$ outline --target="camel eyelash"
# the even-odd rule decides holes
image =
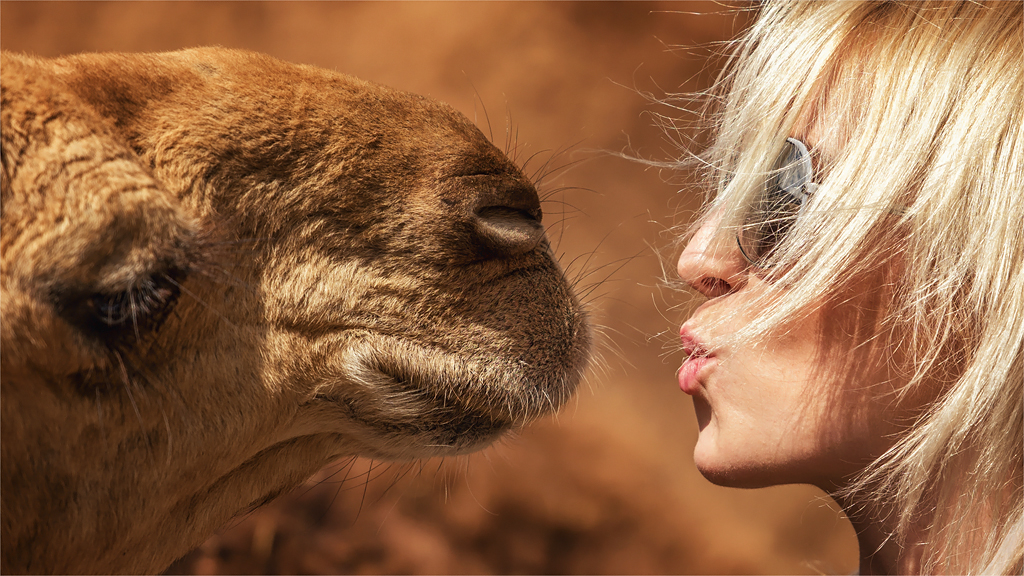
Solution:
[[[120,345],[129,343],[156,329],[166,317],[180,294],[180,283],[187,274],[184,270],[173,267],[144,275],[137,279],[133,286],[123,290],[112,292],[99,291],[95,292],[57,290],[55,296],[59,308],[66,319],[85,333],[102,340],[109,345]]]
[[[95,294],[87,302],[95,319],[101,324],[111,329],[136,323],[148,322],[155,315],[176,298],[179,292],[176,286],[166,274],[157,274],[145,278],[136,286],[114,294]]]

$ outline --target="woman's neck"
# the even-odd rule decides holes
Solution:
[[[859,571],[861,575],[920,574],[923,549],[921,545],[923,530],[919,524],[911,525],[902,543],[894,536],[896,525],[896,514],[895,510],[881,508],[875,505],[837,499],[838,504],[843,508],[857,533],[860,559]]]

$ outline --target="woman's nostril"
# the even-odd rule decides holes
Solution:
[[[722,290],[724,282],[719,279],[706,278],[704,282],[706,289],[710,292],[716,293]]]
[[[705,277],[699,281],[699,291],[711,298],[729,293],[732,288],[730,284],[723,279],[712,277]]]

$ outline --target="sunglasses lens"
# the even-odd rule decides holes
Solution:
[[[787,235],[796,219],[800,206],[800,202],[787,194],[783,197],[777,194],[766,194],[751,211],[739,234],[740,246],[748,260],[755,264],[761,263],[770,258],[775,249]]]
[[[750,209],[737,236],[740,248],[747,260],[756,265],[764,264],[787,235],[795,222],[802,204],[807,195],[806,190],[812,179],[809,154],[803,144],[793,139],[789,139],[776,163],[761,195]]]

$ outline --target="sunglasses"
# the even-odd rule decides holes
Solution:
[[[748,212],[736,236],[739,248],[744,258],[755,268],[765,269],[774,252],[793,226],[805,201],[817,190],[818,184],[812,181],[814,176],[811,156],[805,144],[795,138],[788,138],[767,179],[762,193]]]

